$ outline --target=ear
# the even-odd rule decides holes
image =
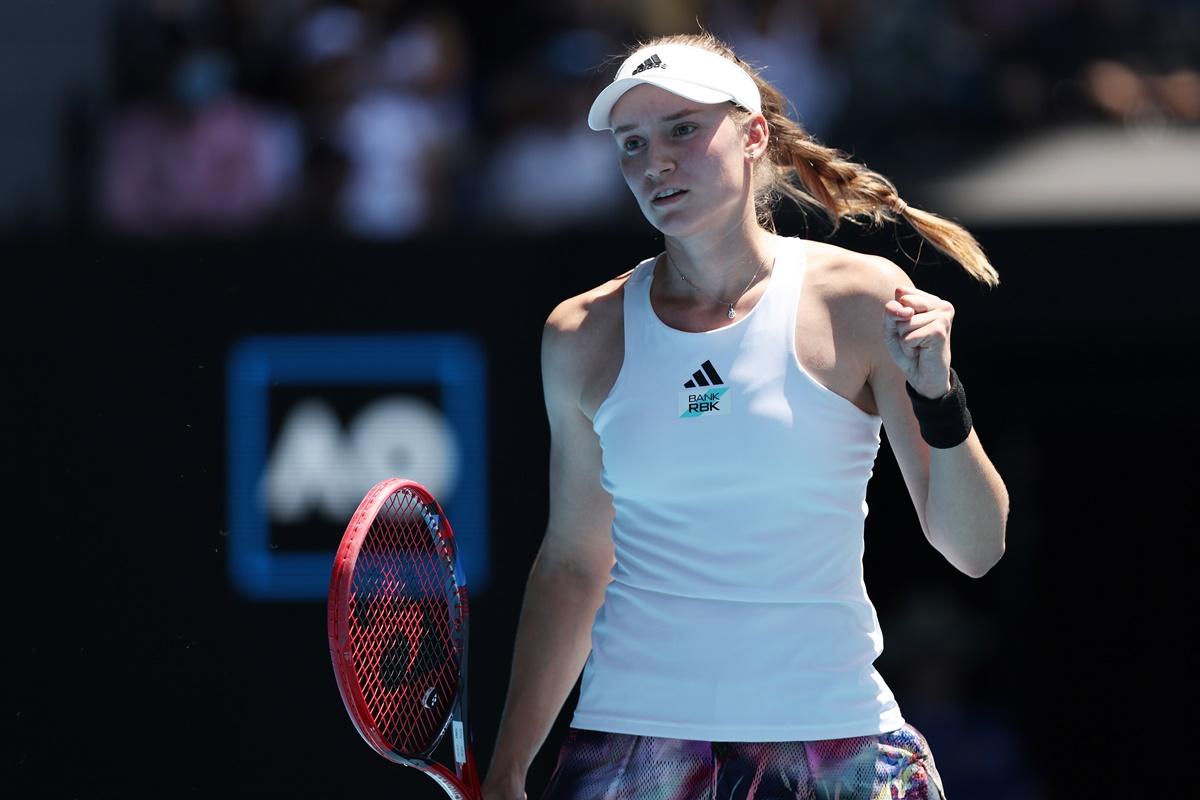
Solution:
[[[762,113],[755,115],[747,122],[744,137],[744,152],[747,159],[751,161],[755,161],[765,156],[770,138],[769,127]]]

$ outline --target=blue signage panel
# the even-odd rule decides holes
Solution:
[[[254,336],[235,345],[228,360],[228,561],[230,580],[242,596],[263,601],[319,600],[326,598],[334,553],[355,506],[372,484],[390,476],[420,481],[439,498],[454,529],[471,592],[482,591],[488,586],[487,376],[484,353],[472,337],[451,334]]]

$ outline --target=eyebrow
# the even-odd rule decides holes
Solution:
[[[661,118],[660,122],[668,122],[677,120],[687,116],[699,113],[699,109],[688,108]],[[617,127],[613,130],[613,134],[616,135],[626,132],[635,128],[635,124],[630,124]]]

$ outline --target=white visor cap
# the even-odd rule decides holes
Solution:
[[[638,85],[648,83],[698,103],[713,104],[731,101],[754,113],[761,113],[761,98],[758,88],[750,74],[734,62],[708,50],[691,45],[669,44],[640,49],[624,61],[612,82],[599,93],[592,105],[588,117],[589,128],[597,131],[612,130],[610,119],[612,108],[624,93]]]

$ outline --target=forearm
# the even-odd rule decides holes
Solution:
[[[999,561],[1005,549],[1005,530],[1008,511],[1008,496],[1003,481],[985,453],[977,435],[973,430],[966,440],[953,448],[930,448],[929,489],[925,512],[928,535],[932,544],[957,569],[973,577],[980,577]]]
[[[547,565],[539,559],[531,572],[518,625],[508,693],[488,774],[524,775],[543,743],[581,672],[590,650],[590,631],[595,614],[602,601],[607,580],[585,577],[574,571]]]

